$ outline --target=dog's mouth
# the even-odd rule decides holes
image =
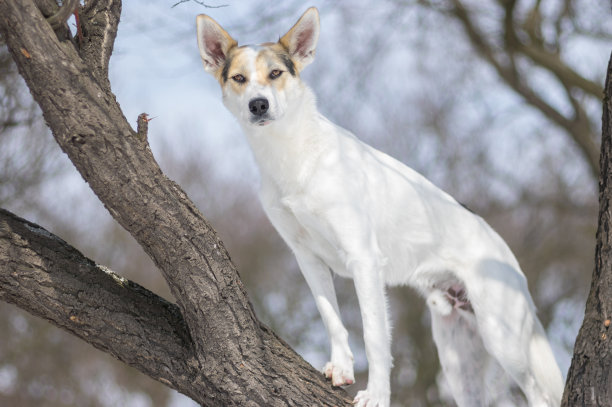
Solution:
[[[253,125],[262,127],[267,125],[274,121],[274,119],[273,119],[267,115],[264,117],[252,117],[250,121]]]

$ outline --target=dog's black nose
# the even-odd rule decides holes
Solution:
[[[249,103],[249,109],[252,114],[256,116],[261,116],[266,113],[269,107],[269,103],[267,99],[265,98],[255,98],[257,99],[252,99]]]

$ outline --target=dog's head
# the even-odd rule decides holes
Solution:
[[[238,46],[237,42],[217,23],[211,18],[203,14],[197,16],[197,32],[199,49],[206,71],[215,76],[222,88],[224,105],[245,125],[263,126],[282,118],[293,102],[298,99],[304,89],[299,77],[300,71],[313,60],[319,33],[319,18],[317,9],[313,7],[308,9],[291,29],[276,43],[266,43],[255,46]]]

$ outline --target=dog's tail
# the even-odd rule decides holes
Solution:
[[[491,259],[482,260],[477,266],[477,278],[465,280],[465,286],[473,309],[477,327],[486,349],[521,388],[531,406],[539,406],[556,407],[560,405],[563,389],[562,376],[543,328],[536,314],[536,310],[528,290],[525,276],[521,273],[517,262],[507,248],[506,261]]]
[[[548,399],[550,405],[560,406],[564,385],[561,372],[556,361],[552,350],[546,337],[545,331],[536,316],[533,332],[529,344],[529,359],[532,371],[543,395]]]
[[[474,322],[462,316],[457,309],[449,311],[437,308],[437,302],[435,298],[430,297],[428,303],[431,311],[433,335],[446,382],[458,406],[463,407],[498,405],[511,405],[516,404],[511,391],[512,381],[501,366],[486,350]]]

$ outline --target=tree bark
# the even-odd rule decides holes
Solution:
[[[119,276],[105,267],[96,264],[58,237],[37,225],[19,218],[7,211],[0,209],[0,299],[13,304],[60,327],[158,380],[186,389],[193,387],[192,378],[198,375],[197,366],[189,333],[178,307],[138,285]],[[193,389],[186,394],[198,394]]]
[[[216,233],[178,185],[166,178],[156,163],[144,134],[139,135],[128,124],[110,89],[107,72],[121,9],[120,0],[88,1],[80,10],[83,37],[80,41],[58,38],[33,0],[0,1],[0,32],[56,140],[111,214],[139,243],[161,271],[177,301],[177,308],[128,282],[120,289],[112,284],[109,276],[56,238],[44,240],[47,233],[29,234],[36,226],[2,213],[1,296],[73,333],[204,405],[217,406],[272,406],[351,405],[343,390],[331,388],[321,375],[257,320],[234,265]],[[116,343],[115,338],[130,337],[144,346]],[[40,297],[50,301],[47,307],[34,303]]]
[[[600,154],[599,200],[600,206],[595,258],[595,265],[590,292],[587,302],[584,320],[576,341],[571,365],[568,375],[562,405],[568,407],[585,406],[612,407],[612,330],[611,326],[612,312],[612,235],[610,231],[612,224],[612,80],[612,55],[608,66],[603,105],[601,156]]]

